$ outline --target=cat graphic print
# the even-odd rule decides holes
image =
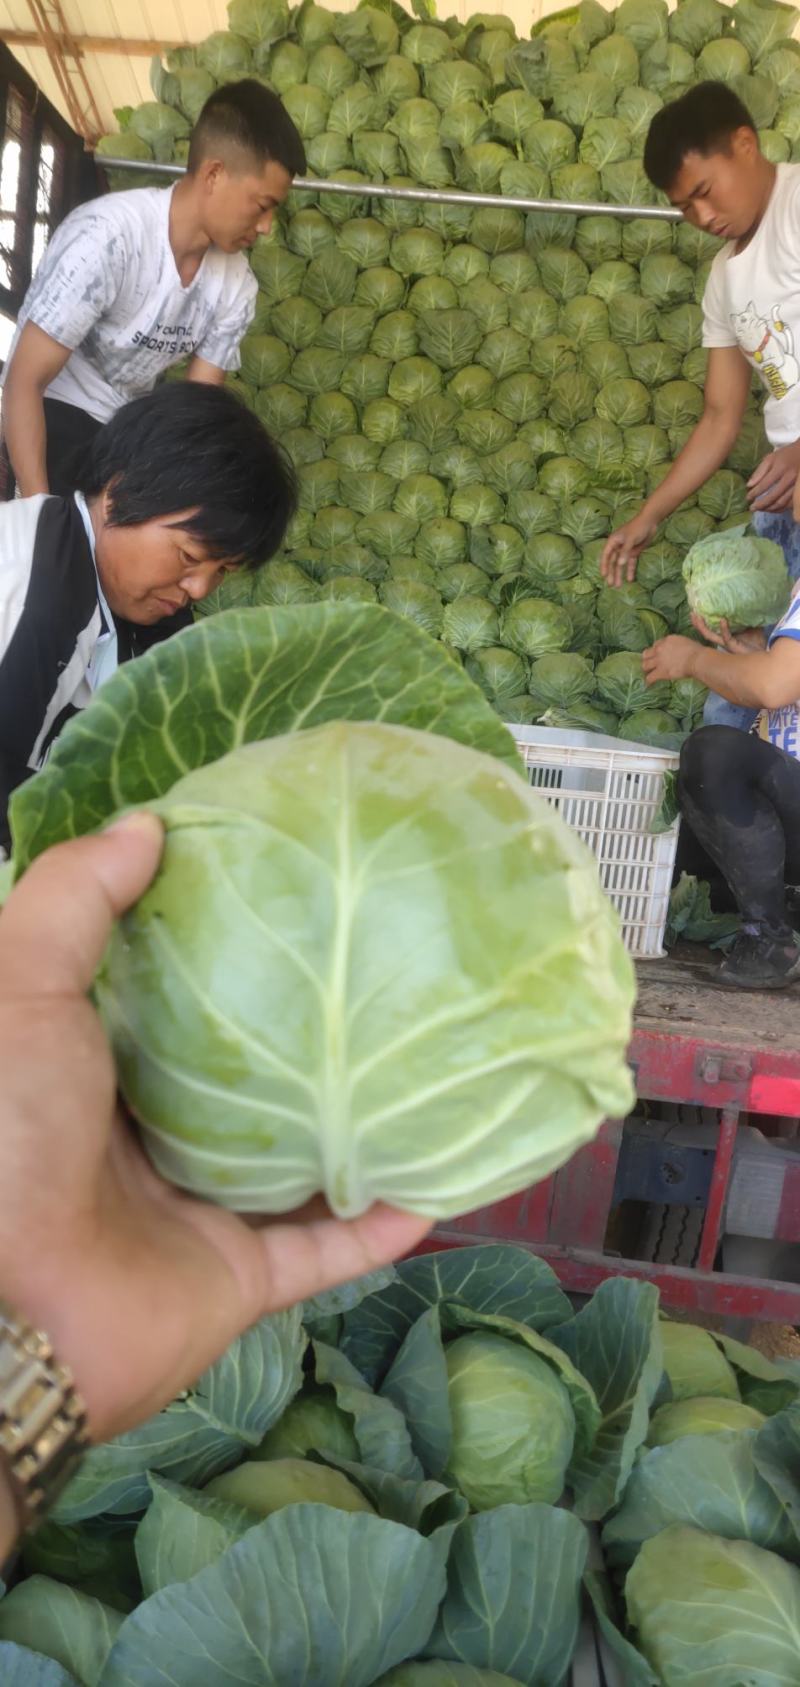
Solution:
[[[743,310],[731,313],[731,321],[736,339],[743,352],[754,365],[773,399],[781,400],[800,383],[800,364],[795,353],[793,332],[783,319],[783,313],[777,305],[771,306],[769,318],[759,314],[752,300]]]

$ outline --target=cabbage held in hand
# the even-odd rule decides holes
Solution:
[[[732,631],[774,624],[785,614],[790,598],[790,584],[784,553],[778,544],[750,533],[744,527],[711,534],[694,544],[684,560],[683,573],[689,607],[715,632],[724,618]]]
[[[154,884],[115,929],[97,985],[97,1001],[114,1046],[122,1087],[157,1169],[174,1182],[237,1210],[290,1211],[321,1191],[337,1215],[356,1216],[378,1199],[430,1217],[460,1214],[547,1176],[592,1135],[603,1117],[626,1114],[632,1090],[625,1060],[633,995],[633,972],[590,854],[512,767],[443,737],[393,725],[339,722],[246,745],[179,780],[154,806],[166,825],[165,857]]]

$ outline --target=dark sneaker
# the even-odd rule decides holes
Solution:
[[[800,933],[800,887],[794,887],[786,886],[786,903],[789,922],[795,931]]]
[[[722,963],[719,975],[721,981],[747,989],[769,990],[783,988],[800,978],[800,950],[791,933],[759,924],[744,926]]]

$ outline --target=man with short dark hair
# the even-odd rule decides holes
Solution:
[[[725,84],[707,81],[665,107],[652,120],[643,161],[650,180],[665,192],[687,221],[725,241],[713,262],[703,298],[703,344],[709,352],[703,415],[671,469],[634,518],[609,537],[603,553],[601,571],[612,585],[634,577],[637,557],[652,540],[660,523],[723,464],[739,434],[754,370],[766,390],[764,422],[771,449],[748,481],[748,494],[756,531],[781,543],[793,578],[800,574],[800,533],[791,514],[792,494],[800,467],[800,164],[771,165],[761,152],[753,119],[735,92]],[[714,700],[706,718],[748,727],[755,711]]]
[[[77,453],[122,404],[147,393],[170,366],[189,358],[188,379],[218,385],[239,365],[239,342],[253,318],[257,286],[244,252],[270,230],[274,213],[289,192],[293,176],[306,168],[302,140],[277,96],[252,79],[217,88],[206,103],[193,132],[186,176],[166,188],[138,188],[93,200],[71,212],[53,235],[26,297],[5,371],[2,429],[20,495],[73,490]]]
[[[258,566],[277,551],[296,504],[294,469],[255,416],[234,394],[207,384],[174,382],[119,409],[89,444],[79,490],[67,499],[41,494],[0,504],[0,846],[7,847],[6,809],[11,791],[43,763],[58,732],[124,660],[139,654],[148,629],[177,616],[213,591],[228,570]]]

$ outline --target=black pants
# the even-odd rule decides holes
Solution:
[[[82,460],[90,443],[103,424],[76,406],[45,397],[44,404],[47,434],[47,473],[50,492],[56,495],[67,496],[74,491],[79,483]]]
[[[730,888],[745,923],[763,921],[776,928],[789,928],[785,884],[800,884],[800,762],[761,738],[726,726],[710,726],[698,730],[684,742],[680,761],[679,792],[680,807],[696,838],[720,870]]]
[[[102,424],[79,407],[46,397],[43,401],[46,427],[46,463],[49,491],[55,495],[67,496],[75,490],[79,482],[82,459],[89,445]],[[3,444],[5,498],[14,498],[16,483],[6,449]]]

